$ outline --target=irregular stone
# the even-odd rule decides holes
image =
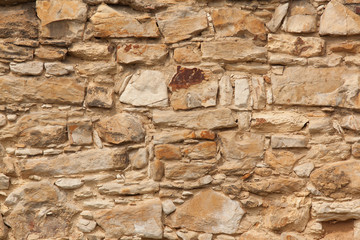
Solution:
[[[108,142],[116,144],[132,142],[139,142],[143,141],[145,136],[145,132],[139,119],[136,118],[130,114],[126,113],[121,113],[110,117],[106,117],[99,121],[96,125],[96,129],[99,134],[100,138]]]
[[[296,192],[301,191],[305,187],[306,183],[307,182],[302,179],[289,177],[278,177],[274,178],[258,179],[255,181],[249,181],[244,184],[244,189],[252,193],[259,195],[265,195],[277,193],[280,194],[287,194]]]
[[[154,150],[155,154],[155,157],[160,160],[178,160],[182,158],[182,155],[179,146],[168,144],[163,144],[161,145],[156,145]]]
[[[45,126],[37,126],[24,129],[19,135],[19,143],[25,144],[32,147],[45,147],[51,144],[59,144],[64,143],[67,139],[66,131],[66,127],[65,126],[55,125],[49,125]]]
[[[31,61],[33,62],[17,63],[13,63],[15,62],[10,63],[10,69],[11,71],[20,75],[25,75],[36,76],[41,75],[41,74],[43,70],[43,62],[35,61]]]
[[[117,65],[115,62],[110,62],[96,61],[98,62],[94,62],[82,63],[78,64],[75,68],[76,68],[77,72],[80,76],[92,76],[100,74],[102,75],[109,74],[114,74],[116,73]]]
[[[0,59],[12,60],[17,61],[21,61],[32,60],[33,58],[33,49],[25,47],[16,46],[16,45],[10,43],[0,42]]]
[[[360,46],[358,42],[354,41],[347,40],[347,41],[340,42],[336,42],[332,44],[329,45],[329,47],[330,51],[335,52],[340,52],[355,53],[358,51],[358,47]]]
[[[91,123],[69,123],[67,126],[69,140],[71,145],[88,145],[92,144],[93,140],[92,139],[92,127]]]
[[[236,63],[234,64],[225,64],[224,68],[228,71],[236,71],[262,75],[263,74],[267,74],[269,71],[271,66],[258,63]]]
[[[87,94],[85,99],[87,106],[91,107],[110,108],[113,106],[113,92],[114,92],[113,88],[108,87],[99,85],[94,83],[90,83],[87,88]]]
[[[111,209],[99,210],[94,213],[94,217],[97,223],[105,232],[107,238],[119,238],[125,235],[133,236],[136,235],[146,238],[161,239],[163,235],[162,224],[162,208],[160,200],[148,200],[140,202],[137,202],[135,206],[132,205],[128,206],[117,206]]]
[[[240,79],[235,79],[234,101],[235,106],[242,108],[246,108],[246,110],[249,106],[250,90],[249,82],[247,78],[242,78]]]
[[[158,9],[167,7],[176,3],[177,3],[176,0],[175,1],[173,0],[118,0],[118,3],[126,5],[128,5],[132,8],[136,10],[143,11],[150,11]],[[183,3],[189,2],[189,0],[184,0]]]
[[[297,176],[302,177],[309,177],[315,166],[314,165],[311,161],[310,163],[306,163],[299,165],[295,167],[294,168],[294,172],[295,172]]]
[[[166,77],[162,72],[153,70],[140,70],[132,76],[124,91],[120,97],[120,102],[138,106],[163,107],[168,106],[168,96],[166,82]]]
[[[183,240],[191,240],[198,239],[198,235],[200,235],[196,232],[187,230],[180,230],[176,232],[176,235]]]
[[[177,162],[167,162],[165,165],[165,176],[167,179],[176,180],[192,180],[197,179],[204,176],[210,172],[214,167],[214,165],[210,163],[202,162],[193,162],[189,163]]]
[[[58,62],[54,62],[50,63],[45,63],[44,65],[46,70],[46,74],[55,76],[59,76],[68,75],[73,72],[74,72],[74,67],[71,65],[65,64]]]
[[[271,52],[283,53],[303,57],[307,57],[322,56],[324,52],[325,46],[325,42],[323,39],[314,37],[304,37],[281,34],[280,35],[268,34],[268,40],[267,49]]]
[[[157,159],[156,159],[151,163],[150,168],[150,177],[155,181],[161,181],[162,177],[163,178],[165,170],[165,166],[163,162]]]
[[[341,221],[345,221],[351,219],[359,219],[360,217],[360,200],[356,199],[357,200],[348,201],[334,202],[314,201],[312,204],[312,212],[311,210],[312,217],[321,222],[326,221],[334,220]]]
[[[208,42],[203,42],[201,45],[202,56],[203,60],[218,61],[230,63],[243,62],[266,62],[267,54],[267,50],[263,47],[259,47],[255,45],[250,41],[244,40],[240,40],[236,41],[230,41]]]
[[[20,169],[23,176],[38,175],[43,175],[47,176],[71,174],[75,174],[91,172],[96,172],[106,170],[121,169],[125,169],[128,164],[128,159],[126,154],[109,149],[103,148],[105,149],[96,149],[79,152],[66,155],[61,155],[53,157],[49,157],[26,159],[22,161]]]
[[[283,28],[286,32],[297,33],[306,33],[315,32],[316,30],[317,22],[316,18],[317,13],[315,8],[309,2],[305,1],[297,1],[292,4],[291,7],[289,16],[285,19],[284,23]]]
[[[275,233],[268,232],[264,232],[263,229],[261,229],[255,228],[257,229],[252,229],[242,234],[241,235],[238,239],[239,240],[265,240],[274,239],[278,239],[278,235],[273,234]]]
[[[29,148],[26,148],[22,149],[16,149],[15,154],[17,156],[25,156],[23,155],[31,156],[42,155],[43,151],[40,149],[33,149]]]
[[[8,73],[10,69],[9,66],[9,64],[5,63],[0,63],[0,75],[4,75]]]
[[[240,221],[245,213],[238,202],[231,199],[220,193],[210,190],[203,190],[197,194],[191,199],[185,202],[184,204],[177,208],[176,212],[169,216],[164,222],[175,228],[182,227],[194,231],[210,233],[222,233],[231,234],[236,233]],[[206,219],[206,221],[202,220]]]
[[[208,110],[203,110],[191,112],[181,112],[167,111],[153,110],[153,120],[156,125],[160,125],[178,127],[183,127],[197,129],[211,129],[228,128],[237,126],[235,120],[231,114],[231,110],[224,108],[218,108],[220,109]]]
[[[360,60],[359,56],[355,55],[353,56],[345,56],[344,58],[344,62],[348,65],[352,65],[359,66],[360,64]]]
[[[10,178],[5,175],[2,173],[0,173],[0,190],[5,190],[9,189],[10,183]]]
[[[275,135],[271,136],[271,147],[274,148],[302,148],[307,147],[308,142],[308,138],[306,136],[298,135]]]
[[[171,143],[181,142],[185,140],[192,132],[191,130],[179,130],[173,129],[170,131],[166,131],[156,132],[153,137],[154,141],[154,144],[158,144]]]
[[[287,13],[289,5],[289,3],[285,3],[280,5],[275,9],[274,15],[273,13],[271,20],[267,23],[266,22],[266,27],[272,32],[276,32],[280,26],[283,20]]]
[[[188,39],[204,30],[208,27],[206,12],[203,10],[197,11],[191,7],[178,7],[175,9],[171,9],[156,14],[157,23],[162,34],[165,38],[165,43],[174,43],[183,40]]]
[[[235,8],[222,8],[216,9],[211,11],[211,15],[215,29],[216,33],[219,37],[222,37],[248,35],[257,37],[262,40],[266,40],[266,29],[264,23],[256,17],[242,10]]]
[[[265,163],[267,164],[273,169],[282,174],[289,174],[292,172],[294,164],[298,161],[298,158],[292,152],[288,151],[266,151],[265,158]]]
[[[50,46],[46,46],[42,45],[40,47],[35,49],[35,56],[36,56],[41,59],[48,60],[53,61],[51,60],[56,60],[60,61],[64,60],[67,53],[67,49],[66,48],[62,48]],[[45,65],[48,64],[50,63],[45,63]]]
[[[324,57],[319,57],[309,58],[308,60],[308,64],[315,67],[334,67],[339,66],[343,58],[341,55],[336,54],[332,54]],[[346,59],[345,62],[346,64]]]
[[[316,167],[318,167],[324,165],[324,164],[338,161],[342,161],[348,159],[351,155],[351,147],[350,145],[343,142],[335,142],[333,143],[312,145],[310,150],[308,152],[304,159],[309,160],[314,163]]]
[[[37,16],[41,19],[41,31],[40,36],[46,38],[59,38],[71,40],[77,38],[81,38],[83,33],[85,24],[87,9],[87,5],[81,1],[77,0],[67,0],[59,2],[55,0],[45,0],[41,1],[38,1],[36,5]]]
[[[90,200],[84,201],[84,207],[90,209],[109,209],[114,207],[115,205],[113,201],[114,200],[96,199],[92,199]]]
[[[222,106],[227,106],[231,104],[232,103],[233,93],[233,89],[230,78],[231,77],[224,75],[219,82],[219,104]]]
[[[266,96],[265,82],[263,77],[259,76],[252,76],[251,80],[252,86],[252,98],[253,108],[256,109],[261,109],[265,108],[267,99]]]
[[[214,158],[216,157],[217,151],[216,142],[208,141],[204,142],[202,142],[195,145],[192,145],[184,148],[183,151],[185,156],[191,159],[205,159]]]
[[[355,35],[360,33],[360,17],[355,13],[343,5],[340,1],[332,0],[327,5],[323,14],[320,19],[320,26],[319,31],[320,35]]]
[[[91,232],[95,229],[96,225],[96,222],[95,221],[91,221],[86,219],[79,219],[79,220],[76,225],[78,229],[82,232],[87,233]]]
[[[167,215],[168,215],[175,211],[176,210],[176,206],[175,205],[172,201],[173,200],[168,199],[164,201],[162,201],[162,206],[163,212]]]
[[[198,45],[192,44],[186,46],[177,48],[174,49],[174,53],[173,57],[176,62],[181,64],[188,63],[197,63],[201,61],[201,52]]]
[[[112,182],[106,183],[99,187],[99,191],[101,194],[112,195],[134,195],[150,193],[154,193],[159,191],[159,183],[155,182],[151,180],[146,180],[136,184],[121,184],[116,182]]]
[[[81,179],[71,178],[62,178],[55,181],[55,185],[62,189],[69,190],[73,190],[79,188],[85,184],[83,183]]]
[[[0,0],[0,5],[14,5],[20,3],[30,2],[34,0]]]
[[[314,106],[328,106],[352,108],[359,108],[358,100],[359,96],[357,90],[359,89],[359,85],[357,81],[358,77],[357,70],[345,67],[323,68],[317,68],[309,67],[305,68],[301,67],[288,67],[285,70],[283,75],[271,75],[274,101],[275,104],[290,104]],[[316,79],[312,78],[317,75]],[[293,94],[295,92],[298,94]]]
[[[148,153],[146,148],[140,148],[137,150],[129,153],[129,159],[131,164],[133,168],[137,169],[141,169],[147,166],[148,164]]]
[[[167,56],[168,52],[166,44],[125,44],[117,47],[117,62],[127,64],[136,64],[138,63],[148,65],[155,65],[160,63],[164,61]]]
[[[143,37],[156,38],[160,36],[160,35],[155,19],[151,17],[147,14],[130,14],[123,10],[116,10],[106,5],[99,5],[96,12],[90,19],[93,26],[94,36],[103,38],[112,37],[118,38],[127,37]]]
[[[293,112],[285,111],[287,112],[281,111],[274,111],[270,112],[253,113],[252,116],[251,128],[256,131],[261,132],[293,132],[301,130],[309,121],[304,115]]]
[[[38,23],[35,11],[34,10],[34,4],[30,3],[31,4],[23,4],[15,6],[7,7],[2,7],[0,10],[0,38],[23,38],[36,39],[38,36]]]
[[[70,55],[86,60],[90,60],[94,61],[99,60],[109,60],[111,57],[111,52],[109,51],[109,47],[107,43],[86,42],[78,42],[72,44],[68,51]]]
[[[273,53],[269,52],[268,57],[269,58],[268,60],[269,64],[283,65],[287,66],[288,65],[301,65],[299,66],[307,65],[308,61],[308,59],[300,57],[296,57],[291,55],[279,53]]]
[[[356,115],[349,115],[342,117],[342,118],[340,123],[342,128],[355,131],[360,131],[360,116]]]

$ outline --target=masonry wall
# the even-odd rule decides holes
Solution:
[[[360,0],[245,1],[225,0],[30,0],[0,0],[0,240],[68,239],[73,240],[157,239],[184,240],[360,239],[360,70]]]

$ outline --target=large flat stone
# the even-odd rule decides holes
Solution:
[[[153,120],[156,125],[172,126],[179,127],[183,127],[195,129],[210,129],[229,128],[237,126],[234,118],[231,113],[230,109],[221,108],[213,110],[204,110],[189,112],[179,112],[169,111],[153,110]]]
[[[60,175],[74,174],[90,172],[95,172],[104,170],[123,169],[127,166],[128,162],[126,154],[119,152],[114,151],[110,149],[97,149],[95,150],[91,150],[65,155],[61,155],[54,157],[43,157],[23,160],[21,164],[21,172],[23,176],[36,175],[43,175],[47,176]]]
[[[129,64],[133,64],[138,63],[148,65],[155,65],[160,63],[164,61],[167,56],[168,52],[167,46],[164,44],[126,44],[118,46],[117,51],[117,61],[120,63]]]
[[[355,69],[344,67],[325,68],[301,67],[287,67],[282,75],[271,75],[274,104],[294,105],[323,106],[328,106],[352,108],[356,109],[360,107],[359,102],[359,97],[358,93],[359,87],[359,72]]]
[[[245,213],[238,202],[233,200],[222,194],[211,190],[203,190],[179,207],[177,207],[176,211],[165,220],[172,227],[180,228],[180,227],[199,232],[235,234],[238,228],[240,221]]]
[[[106,237],[111,238],[119,238],[125,235],[137,235],[145,238],[160,239],[162,238],[163,231],[162,230],[162,206],[160,200],[155,199],[153,200],[148,200],[141,202],[137,202],[135,206],[117,206],[112,209],[99,210],[94,213],[94,217],[98,225],[102,227],[105,231]]]

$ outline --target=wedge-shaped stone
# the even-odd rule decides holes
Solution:
[[[222,108],[212,110],[205,110],[189,112],[181,112],[167,111],[153,110],[153,120],[156,125],[172,126],[179,127],[184,127],[194,129],[210,129],[229,128],[237,126],[237,124],[233,116],[230,109]]]
[[[164,44],[126,44],[118,46],[117,51],[117,62],[127,64],[132,64],[139,63],[147,65],[154,65],[159,64],[164,61],[168,53],[167,46]]]
[[[312,217],[318,221],[331,221],[329,220],[345,221],[351,219],[360,219],[360,200],[355,200],[349,201],[333,202],[317,201],[312,203],[312,212],[311,210]]]
[[[165,176],[167,179],[176,180],[192,180],[197,179],[206,175],[214,168],[214,165],[210,163],[202,162],[193,162],[189,163],[177,162],[166,162],[165,165]]]
[[[235,201],[220,193],[210,190],[204,190],[195,195],[195,196],[176,209],[176,211],[165,220],[171,227],[180,228],[184,228],[195,231],[210,233],[221,233],[232,234],[236,233],[239,226],[240,221],[245,213],[238,201]]]
[[[153,70],[140,70],[132,76],[128,84],[123,92],[120,97],[120,102],[130,104],[136,106],[140,106],[161,107],[168,106],[168,96],[166,82],[166,77],[162,72]]]
[[[16,45],[10,43],[0,42],[0,59],[12,60],[21,61],[32,60],[33,58],[33,49],[25,47],[16,46]]]
[[[60,61],[65,59],[65,56],[67,52],[67,50],[66,48],[62,48],[49,46],[45,46],[41,45],[40,47],[35,50],[35,56],[36,56],[41,59],[50,60],[60,60]],[[50,64],[49,62],[48,64]]]
[[[136,203],[136,205],[124,206],[117,206],[111,209],[99,210],[94,212],[94,218],[99,226],[104,229],[107,238],[120,238],[125,235],[132,236],[136,235],[145,238],[158,239],[162,239],[163,230],[162,229],[162,207],[161,202],[158,198],[154,200],[148,200]]]
[[[323,14],[320,19],[320,26],[319,31],[320,35],[355,35],[360,33],[360,17],[355,13],[343,5],[340,1],[336,0],[332,0],[332,1],[328,3]]]
[[[141,194],[154,193],[159,191],[159,183],[155,182],[152,180],[146,180],[138,183],[126,184],[122,184],[115,182],[111,182],[103,184],[99,189],[100,194],[113,195],[137,195]]]
[[[303,148],[307,147],[308,142],[308,138],[306,136],[300,135],[275,135],[271,136],[271,147],[274,148]]]
[[[137,118],[127,113],[120,113],[111,117],[106,117],[104,118],[96,124],[96,129],[102,139],[108,142],[116,144],[132,142],[140,142],[144,140],[145,134],[141,121]]]
[[[294,112],[275,111],[273,112],[253,113],[252,117],[251,128],[254,130],[261,132],[293,132],[301,130],[309,120],[303,115],[298,113]]]
[[[191,7],[177,7],[179,8],[169,10],[156,14],[156,18],[161,32],[165,38],[165,43],[173,43],[190,38],[204,30],[208,27],[208,21],[206,16],[206,12],[202,10],[197,11]]]
[[[255,46],[251,41],[245,40],[239,40],[237,41],[232,41],[210,42],[204,42],[201,44],[202,58],[205,60],[217,61],[234,63],[237,62],[252,62],[250,61],[259,62],[266,62],[267,52],[266,48],[262,47]]]
[[[355,68],[337,67],[332,68],[294,67],[288,67],[285,70],[283,75],[271,75],[274,103],[287,105],[292,104],[314,106],[328,106],[352,108],[360,108],[359,99],[360,97],[358,93],[359,87],[359,73]]]
[[[104,170],[123,169],[128,165],[128,160],[127,155],[121,152],[112,151],[111,149],[93,149],[95,150],[82,151],[82,152],[65,155],[61,155],[54,157],[45,157],[23,160],[21,164],[21,172],[23,176],[36,175],[43,175],[47,176],[60,175],[74,174],[90,172],[95,172]]]
[[[145,37],[156,38],[160,36],[159,30],[158,30],[155,19],[146,14],[138,15],[130,14],[123,10],[116,10],[106,5],[100,5],[94,15],[90,19],[90,21],[93,25],[94,35],[97,37],[104,37],[102,38],[111,37]]]
[[[281,34],[276,35],[274,34],[268,34],[268,42],[267,47],[270,52],[283,53],[303,57],[310,57],[319,56],[323,55],[325,46],[325,42],[323,39],[314,37],[304,37]]]

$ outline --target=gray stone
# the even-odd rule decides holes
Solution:
[[[2,127],[6,125],[7,121],[6,115],[2,114],[0,114],[0,127]]]
[[[76,225],[78,229],[82,232],[87,233],[91,232],[95,229],[96,225],[96,222],[95,221],[91,221],[86,219],[79,219],[79,220]]]
[[[249,106],[250,88],[249,83],[247,78],[243,78],[241,79],[236,79],[235,82],[235,87],[234,105],[238,107],[247,109]]]
[[[71,46],[68,50],[69,54],[76,57],[86,60],[96,61],[97,60],[109,60],[111,56],[111,51],[110,53],[108,49],[109,45],[106,43],[86,42],[79,42],[71,45]]]
[[[92,139],[92,127],[91,123],[68,123],[67,130],[68,128],[68,135],[70,142],[71,145],[88,145],[92,144],[93,140]]]
[[[81,187],[82,185],[83,187],[84,182],[81,181],[81,179],[71,178],[62,178],[55,181],[55,185],[62,189],[69,190],[73,190]]]
[[[35,61],[31,61],[33,62],[17,63],[10,63],[10,69],[11,71],[20,75],[26,75],[37,76],[41,74],[43,70],[43,62]]]
[[[74,68],[72,65],[64,64],[60,62],[53,62],[49,63],[45,63],[46,74],[50,75],[59,76],[67,75],[73,72],[74,72]]]

